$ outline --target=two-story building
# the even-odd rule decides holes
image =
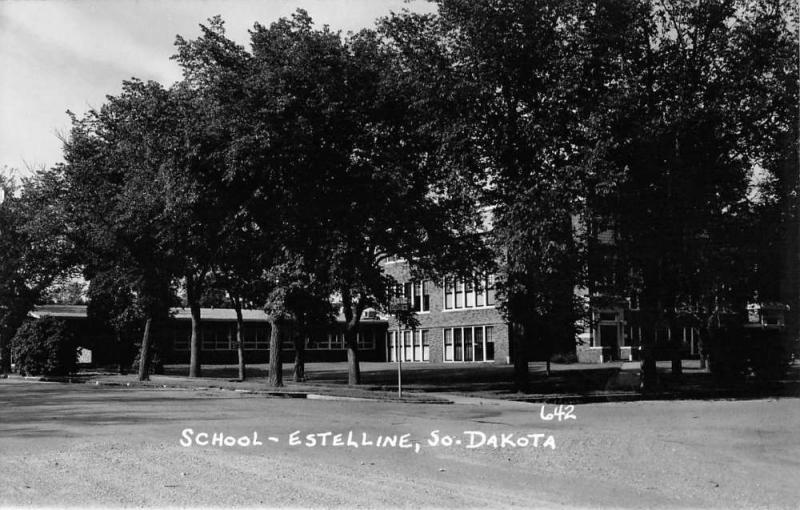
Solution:
[[[396,259],[385,262],[385,272],[401,284],[400,294],[413,308],[418,325],[412,329],[399,325],[394,317],[389,318],[386,345],[386,361],[395,361],[399,358],[402,362],[425,363],[480,363],[491,362],[510,363],[509,338],[509,328],[496,306],[493,275],[476,275],[472,278],[445,278],[441,281],[413,280],[406,261]]]

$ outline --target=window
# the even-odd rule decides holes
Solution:
[[[454,357],[453,334],[453,329],[444,329],[444,361],[453,361]]]
[[[185,351],[189,350],[190,344],[189,346],[190,339],[189,334],[177,330],[173,330],[172,333],[174,338],[174,342],[173,346],[175,351]]]
[[[357,341],[359,350],[375,350],[375,338],[373,329],[369,329],[358,333]]]
[[[232,340],[231,328],[227,326],[224,326],[216,332],[216,337],[215,348],[218,350],[231,350],[236,347],[232,343],[231,338]]]
[[[448,328],[444,329],[443,337],[444,347],[444,361],[466,362],[479,361],[493,361],[494,357],[494,347],[492,339],[492,326],[474,326],[476,327],[453,328]]]
[[[330,336],[326,333],[318,333],[312,337],[308,340],[307,349],[312,350],[328,350],[330,347]]]
[[[445,278],[443,283],[444,293],[444,310],[464,309],[484,307],[489,307],[494,305],[494,277],[490,275],[488,276],[479,276],[465,280],[461,279]]]
[[[453,309],[454,304],[453,281],[451,278],[445,278],[444,281],[445,298],[444,309],[446,310]]]
[[[248,326],[246,325],[243,332],[243,346],[245,350],[267,350],[269,340],[266,327]]]
[[[467,280],[464,282],[465,290],[465,308],[471,308],[475,306],[475,299],[474,282],[471,280]]]
[[[430,356],[429,334],[428,330],[422,330],[420,331],[422,343],[422,361],[429,361]]]
[[[396,335],[396,331],[389,331],[388,336],[387,343],[388,355],[387,359],[391,362],[397,362],[397,352]]]
[[[407,361],[411,360],[412,335],[412,331],[407,330],[402,332],[403,334],[402,339],[403,337],[403,361]]]
[[[320,333],[312,337],[308,340],[307,347],[308,350],[340,350],[346,348],[343,331],[336,333]],[[359,339],[359,346],[361,341],[360,339]]]
[[[215,345],[214,332],[208,328],[202,328],[201,331],[202,346],[202,350],[206,351],[210,351],[215,349]]]
[[[413,283],[412,290],[412,294],[406,296],[412,303],[413,307],[416,312],[426,312],[430,311],[430,297],[428,293],[428,287],[425,281]]]
[[[201,329],[201,342],[202,350],[206,351],[221,350],[228,350],[232,349],[229,335],[228,328],[218,325],[211,324]]]
[[[473,355],[472,328],[464,328],[463,334],[464,346],[464,361],[473,361]]]

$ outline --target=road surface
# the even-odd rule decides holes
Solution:
[[[121,506],[415,507],[638,507],[800,508],[800,400],[692,401],[613,403],[577,406],[545,421],[541,405],[508,402],[441,405],[354,401],[271,398],[220,391],[126,389],[0,380],[0,506]],[[215,433],[221,434],[222,446],[211,444]],[[545,418],[557,408],[551,405],[544,407]]]

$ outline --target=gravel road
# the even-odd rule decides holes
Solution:
[[[639,507],[800,508],[800,408],[798,399],[731,401],[686,401],[615,403],[575,406],[568,420],[542,420],[542,405],[509,402],[436,405],[267,398],[220,391],[190,391],[109,388],[78,385],[9,382],[0,380],[0,506],[206,507],[210,506],[283,507]],[[215,432],[250,446],[210,445]],[[376,446],[388,436],[399,446]],[[545,406],[545,416],[556,408]],[[490,446],[493,436],[499,447]]]

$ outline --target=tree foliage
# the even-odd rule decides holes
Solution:
[[[64,275],[75,261],[73,246],[62,226],[61,219],[62,212],[57,203],[52,200],[53,190],[57,190],[61,183],[55,174],[48,172],[39,172],[18,185],[12,180],[0,177],[0,186],[3,190],[4,199],[0,204],[0,361],[2,374],[8,373],[10,366],[9,343],[36,303],[42,299],[47,288],[60,276]]]

